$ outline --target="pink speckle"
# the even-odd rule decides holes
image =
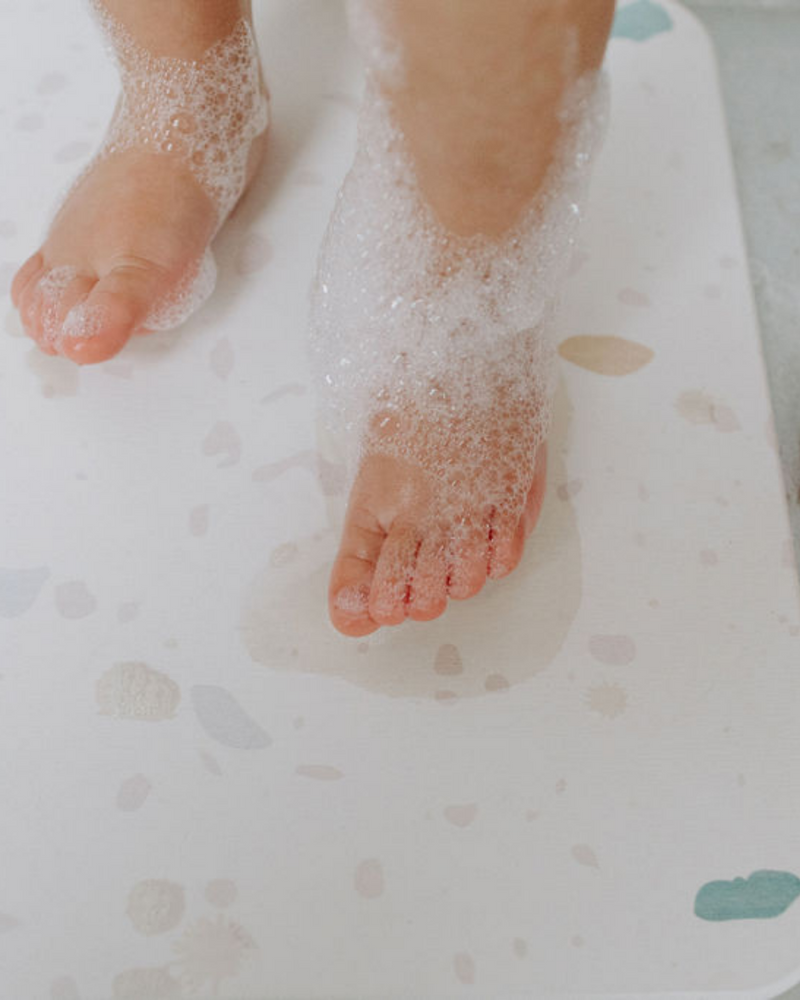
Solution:
[[[151,784],[145,775],[139,773],[125,780],[118,790],[116,802],[118,808],[123,811],[133,811],[141,807],[151,790]]]
[[[233,368],[234,362],[234,352],[231,344],[227,337],[222,337],[210,352],[209,359],[210,366],[212,370],[219,378],[223,380],[227,379]]]
[[[585,264],[590,258],[590,254],[583,250],[578,249],[575,253],[571,262],[568,274],[570,277],[577,273]]]
[[[486,691],[499,691],[508,689],[510,685],[507,679],[504,675],[497,673],[486,676],[484,683],[484,687]]]
[[[640,483],[638,487],[638,497],[640,501],[645,502],[649,501],[650,494],[648,489],[644,484]]]
[[[441,703],[446,704],[453,704],[457,699],[457,693],[451,690],[437,690],[434,694],[434,698]]]
[[[463,672],[463,665],[460,653],[457,647],[452,644],[449,643],[440,645],[437,651],[434,664],[434,670],[437,674],[445,676],[458,675]]]
[[[95,610],[97,605],[95,598],[91,595],[83,581],[74,580],[63,583],[56,587],[55,594],[56,605],[61,616],[68,619],[79,619],[87,616]]]
[[[703,287],[703,292],[706,298],[717,300],[721,297],[721,288],[718,284],[712,283],[713,284],[708,284]]]
[[[218,421],[209,431],[202,445],[202,452],[207,456],[224,455],[223,459],[217,463],[219,468],[235,465],[241,457],[241,441],[238,431],[229,421]]]
[[[570,499],[581,491],[583,484],[581,479],[575,479],[563,484],[559,485],[557,489],[557,495],[562,501],[566,501]]]
[[[574,859],[580,864],[589,867],[600,868],[599,863],[595,853],[591,847],[584,843],[573,845],[571,852]]]
[[[619,290],[617,299],[624,304],[639,307],[649,307],[651,304],[651,300],[646,294],[629,287]]]
[[[711,549],[705,549],[701,551],[699,556],[701,564],[707,566],[714,566],[718,564],[718,556],[715,550]]]
[[[462,952],[456,954],[453,959],[454,972],[457,979],[462,983],[466,985],[470,985],[474,984],[475,978],[475,964],[473,958],[467,953]]]
[[[289,541],[276,546],[271,552],[269,560],[271,566],[278,568],[289,564],[296,558],[299,552],[298,546],[293,542]]]
[[[589,642],[589,650],[592,656],[600,662],[610,665],[624,665],[629,663],[634,659],[636,650],[634,640],[627,635],[611,634],[597,634],[590,637]]]
[[[189,517],[189,529],[191,534],[196,537],[201,537],[206,534],[208,527],[208,522],[209,504],[195,506],[190,512]]]
[[[455,804],[445,807],[444,811],[444,815],[450,824],[463,828],[470,825],[474,820],[478,812],[478,805],[474,803],[466,804]]]
[[[357,866],[354,876],[354,886],[359,895],[368,899],[376,898],[382,895],[384,891],[384,878],[382,866],[379,860],[373,858],[364,860]]]
[[[236,900],[238,892],[235,884],[232,880],[223,878],[211,880],[207,885],[205,891],[206,898],[212,905],[222,908],[229,906]]]
[[[268,238],[252,230],[244,237],[236,255],[235,267],[238,274],[242,276],[247,276],[262,270],[272,260],[272,248]]]

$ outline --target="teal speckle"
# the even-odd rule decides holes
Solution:
[[[33,604],[38,596],[40,591],[50,574],[48,568],[43,566],[32,569],[15,569],[0,567],[0,618],[12,618],[24,614]]]
[[[704,884],[696,895],[694,909],[696,915],[704,920],[719,921],[741,919],[762,919],[776,917],[783,913],[800,894],[800,878],[789,872],[766,870],[759,870],[751,874],[747,880],[739,876],[732,881],[715,881]]]
[[[635,0],[617,10],[612,29],[612,37],[619,38],[626,38],[638,41],[644,41],[657,34],[670,30],[673,26],[672,19],[664,7],[652,0]]]

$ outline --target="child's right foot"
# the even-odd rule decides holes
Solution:
[[[176,326],[211,292],[215,271],[207,247],[254,174],[264,150],[268,94],[262,78],[248,12],[237,10],[221,19],[216,42],[197,47],[198,38],[210,39],[208,22],[203,33],[185,31],[171,48],[162,31],[159,56],[153,56],[95,1],[104,29],[114,44],[124,87],[102,150],[76,182],[54,220],[43,246],[18,270],[12,285],[12,298],[27,332],[46,353],[63,355],[82,365],[100,362],[118,353],[133,333]]]

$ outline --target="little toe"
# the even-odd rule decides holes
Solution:
[[[511,573],[517,566],[522,556],[526,536],[524,518],[504,513],[497,513],[493,519],[489,545],[488,576],[492,579],[499,579]]]
[[[462,527],[458,534],[451,537],[449,548],[449,558],[447,586],[449,596],[458,600],[466,599],[478,593],[486,581],[488,565],[488,551],[489,523],[488,516],[476,524]]]
[[[329,604],[329,614],[332,624],[345,635],[356,637],[374,632],[379,626],[369,615],[369,599],[376,566],[386,535],[377,520],[368,512],[357,507],[348,510],[339,550],[331,572],[328,596]]]
[[[441,615],[447,607],[447,555],[444,533],[431,532],[424,538],[418,554],[407,607],[408,617],[420,621],[429,621]]]
[[[120,264],[99,279],[86,299],[66,316],[58,352],[79,364],[94,364],[107,360],[119,353],[135,331],[142,323],[155,302],[166,290],[167,281],[164,271],[151,264]]]
[[[373,621],[380,625],[396,625],[402,623],[407,616],[411,584],[421,543],[419,532],[415,527],[406,525],[394,525],[383,544],[376,567],[369,600],[369,614]]]
[[[24,291],[31,281],[38,278],[44,272],[44,259],[41,252],[37,251],[20,267],[14,276],[10,289],[12,302],[16,309],[20,309],[21,299]]]

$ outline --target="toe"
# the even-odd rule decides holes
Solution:
[[[523,552],[525,540],[525,519],[511,514],[499,513],[494,517],[490,534],[488,566],[488,576],[493,579],[498,579],[507,575],[515,569],[521,558]]]
[[[420,621],[430,621],[443,613],[447,604],[447,554],[444,534],[435,532],[431,532],[424,538],[418,554],[407,607],[408,617]]]
[[[538,521],[545,496],[547,464],[547,444],[543,440],[538,449],[535,461],[533,481],[529,492],[523,517],[525,538],[532,532]]]
[[[70,310],[88,294],[96,279],[71,267],[56,266],[43,268],[31,277],[20,294],[20,312],[26,333],[48,354],[57,354],[63,322]]]
[[[471,597],[479,592],[486,580],[488,564],[488,550],[489,522],[488,515],[472,523],[463,521],[458,532],[451,537],[447,580],[449,597],[460,600]]]
[[[329,613],[332,624],[342,633],[349,636],[362,636],[377,630],[378,624],[369,616],[369,598],[376,567],[386,534],[376,519],[367,511],[357,506],[351,506],[346,517],[340,548],[332,569],[329,587]]]
[[[402,623],[407,616],[408,605],[417,556],[421,545],[420,535],[415,527],[404,525],[394,525],[383,544],[376,567],[369,600],[369,614],[373,621],[380,625],[396,625]]]
[[[147,315],[156,299],[163,293],[165,284],[164,272],[153,265],[142,266],[124,264],[116,267],[98,280],[91,292],[66,318],[58,352],[79,364],[95,364],[106,360],[118,354]]]
[[[44,267],[44,259],[40,251],[36,251],[19,269],[16,273],[12,281],[11,288],[11,297],[13,305],[19,309],[21,304],[21,298],[25,289],[31,281],[37,278],[43,273]]]

